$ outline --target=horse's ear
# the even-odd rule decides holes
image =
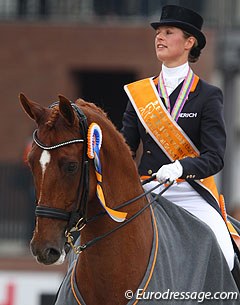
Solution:
[[[75,114],[73,109],[71,105],[71,103],[65,96],[61,95],[59,95],[59,109],[61,114],[67,123],[71,126],[73,126],[75,121]]]
[[[38,104],[30,100],[22,93],[19,94],[19,99],[22,106],[24,110],[30,118],[36,121],[36,123],[38,123],[40,119],[43,115],[44,111],[44,108]]]

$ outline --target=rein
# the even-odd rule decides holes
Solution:
[[[147,191],[143,191],[145,192],[141,194],[118,206],[114,208],[114,210],[118,210],[125,207],[126,206],[144,197],[163,184],[164,183],[158,184]],[[103,211],[93,216],[92,217],[87,219],[86,223],[88,223],[96,219],[97,218],[106,214],[106,211]],[[144,180],[142,183],[142,185],[144,185],[156,179],[156,175],[154,175],[149,178]]]
[[[70,212],[64,211],[66,210],[40,205],[36,206],[35,213],[36,217],[44,217],[68,221],[68,225],[65,234],[68,243],[76,254],[80,253],[84,250],[123,227],[136,218],[155,202],[159,196],[161,196],[173,183],[168,184],[168,186],[157,195],[150,202],[131,217],[110,231],[89,241],[83,245],[77,246],[74,245],[74,239],[72,235],[73,232],[81,231],[87,223],[91,222],[97,218],[106,214],[106,211],[100,213],[88,219],[87,218],[87,208],[89,189],[89,158],[87,152],[87,130],[88,132],[87,118],[80,108],[78,108],[76,104],[72,103],[71,104],[79,119],[79,128],[82,135],[82,139],[74,139],[52,145],[45,145],[39,140],[36,129],[33,133],[33,142],[39,147],[44,150],[53,150],[68,145],[76,143],[82,143],[83,145],[82,172],[79,183],[78,190],[78,197],[75,208]],[[114,208],[114,210],[120,209],[144,197],[164,183],[164,182],[141,194]],[[143,185],[155,179],[156,175],[154,175],[141,183]],[[58,102],[56,102],[48,107],[52,108],[58,105]]]
[[[74,243],[74,239],[70,233],[66,235],[67,239],[67,243],[70,244],[70,245],[73,250],[75,254],[79,254],[91,246],[95,244],[99,241],[112,234],[118,230],[125,226],[140,215],[141,214],[155,202],[156,202],[158,198],[172,186],[173,182],[171,182],[158,194],[156,194],[152,201],[151,201],[145,206],[136,213],[133,216],[126,220],[118,226],[110,231],[93,239],[82,245],[76,246]],[[145,192],[139,196],[140,198],[147,195],[147,194],[151,192],[155,189],[164,184],[166,183],[164,182],[157,185],[151,189],[149,191]],[[132,200],[127,202],[116,208],[115,207],[116,210],[131,203],[136,200],[135,198]],[[102,215],[107,213],[103,212]]]

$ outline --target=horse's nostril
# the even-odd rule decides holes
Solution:
[[[61,254],[60,251],[54,248],[47,248],[45,252],[46,256],[47,257],[52,259],[53,260],[57,259],[56,260],[60,257]]]

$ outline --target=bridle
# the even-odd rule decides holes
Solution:
[[[40,205],[36,206],[35,213],[36,217],[44,217],[51,218],[68,221],[68,226],[66,230],[68,232],[72,230],[72,228],[76,228],[76,230],[80,230],[85,226],[87,217],[87,206],[89,190],[89,159],[87,153],[87,132],[88,126],[86,117],[82,110],[75,105],[77,104],[71,103],[71,105],[77,115],[79,122],[79,128],[82,135],[81,139],[78,138],[59,143],[49,146],[42,143],[39,139],[37,135],[37,129],[33,133],[33,140],[37,146],[44,150],[52,150],[68,145],[76,143],[83,143],[83,152],[81,165],[82,171],[78,187],[78,196],[76,204],[74,210],[70,212],[61,209],[49,207],[45,205]],[[56,102],[49,106],[49,108],[53,108],[59,104],[59,102]]]
[[[50,146],[42,143],[39,139],[37,133],[38,129],[33,132],[33,142],[39,147],[44,150],[53,150],[68,145],[76,143],[83,143],[82,167],[82,171],[78,187],[78,198],[74,209],[70,213],[62,209],[54,208],[44,205],[37,205],[35,211],[36,216],[68,221],[68,224],[65,233],[67,239],[67,243],[71,246],[77,255],[100,240],[113,233],[121,228],[137,217],[142,213],[164,192],[172,185],[171,183],[151,201],[131,217],[110,231],[102,235],[97,237],[85,244],[77,247],[74,244],[74,240],[72,234],[73,232],[80,231],[84,228],[86,224],[107,213],[105,211],[101,212],[91,218],[87,219],[87,209],[89,190],[89,158],[87,152],[88,145],[87,140],[87,133],[88,129],[87,118],[81,109],[77,107],[77,105],[71,102],[72,107],[76,113],[79,121],[79,128],[82,135],[81,139],[78,138],[55,144]],[[144,197],[164,183],[160,183],[148,191],[143,193],[116,207],[115,210],[120,209]],[[153,176],[143,183],[144,184],[155,179],[155,176]],[[53,108],[59,104],[57,101],[48,107]]]

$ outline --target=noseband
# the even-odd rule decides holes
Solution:
[[[33,133],[33,140],[37,146],[44,150],[52,150],[68,145],[75,143],[83,143],[83,150],[82,163],[81,165],[82,171],[78,188],[78,198],[73,211],[69,212],[62,209],[59,209],[46,206],[38,205],[35,210],[35,215],[38,217],[42,217],[51,218],[68,221],[68,225],[67,232],[71,231],[72,228],[76,228],[80,230],[85,225],[87,217],[87,206],[89,190],[89,159],[87,153],[87,132],[88,128],[87,119],[85,115],[80,108],[78,108],[76,104],[72,103],[70,104],[76,113],[79,121],[79,128],[82,135],[82,139],[74,139],[63,142],[50,146],[43,144],[38,138],[36,129]],[[50,109],[60,104],[57,102],[49,106]]]

